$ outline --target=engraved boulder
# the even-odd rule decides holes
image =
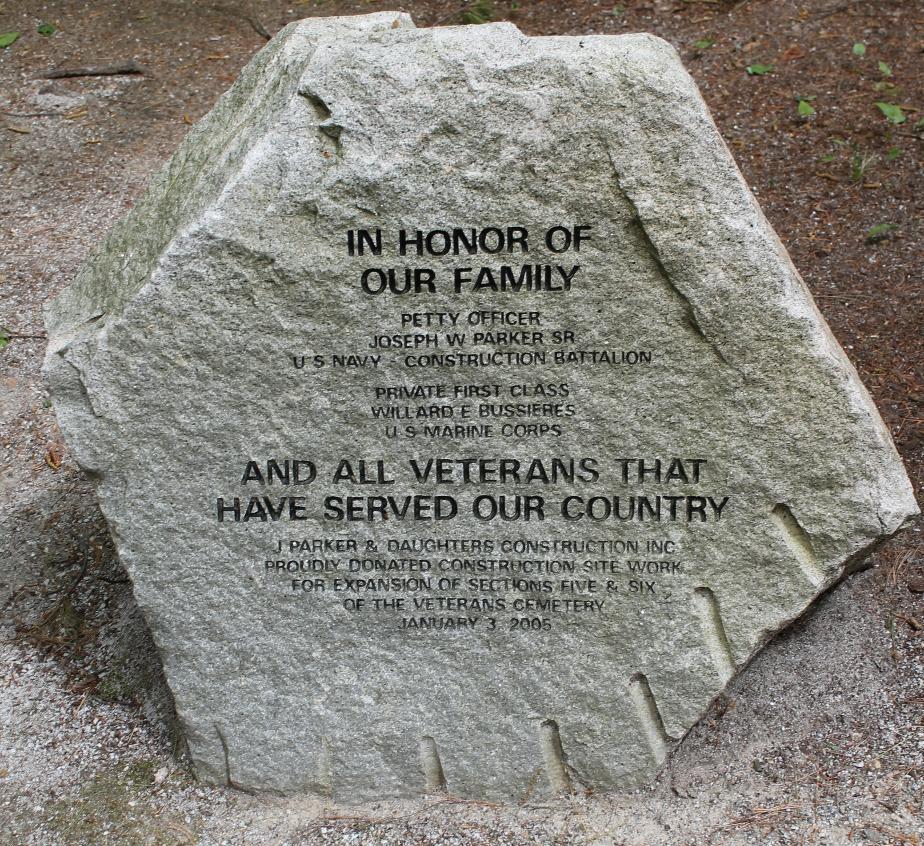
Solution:
[[[648,779],[735,673],[764,643],[917,513],[910,484],[878,413],[735,166],[691,78],[668,43],[647,35],[528,38],[510,24],[416,29],[405,14],[383,14],[296,22],[278,34],[199,124],[47,314],[50,342],[45,368],[62,430],[97,494],[161,656],[197,775],[206,781],[262,790],[313,792],[355,799],[448,790],[463,796],[514,799],[530,793],[627,787]]]

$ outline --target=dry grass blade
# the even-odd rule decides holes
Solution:
[[[872,829],[879,832],[887,837],[894,846],[920,846],[921,840],[917,835],[904,833],[880,823],[872,822],[864,822],[863,827],[867,829]]]
[[[805,803],[791,803],[770,807],[754,807],[750,813],[733,819],[728,823],[715,831],[732,830],[742,830],[774,825],[780,816],[802,809]]]

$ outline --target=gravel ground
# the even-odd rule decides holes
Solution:
[[[529,33],[651,30],[675,42],[700,85],[740,165],[883,412],[919,490],[924,476],[922,276],[924,178],[918,122],[924,108],[924,6],[919,2],[778,1],[771,16],[757,0],[703,2],[468,3],[295,2],[190,3],[147,0],[14,0],[0,4],[0,32],[21,31],[20,40],[0,53],[0,326],[11,340],[0,352],[0,683],[0,844],[89,844],[609,844],[887,844],[915,846],[924,842],[924,593],[921,524],[883,547],[871,569],[848,579],[756,658],[681,745],[655,785],[633,793],[503,807],[438,797],[344,808],[318,799],[257,796],[198,786],[187,773],[154,650],[89,489],[61,439],[38,372],[45,344],[40,308],[69,281],[89,250],[136,199],[149,176],[265,39],[259,33],[305,15],[405,7],[421,25],[454,22],[479,9],[514,20]],[[52,80],[40,78],[46,69],[130,59],[145,66],[143,75]],[[910,120],[890,128],[873,103],[883,97],[903,103]],[[777,68],[767,77],[747,77],[743,65],[763,59]],[[876,244],[864,237],[870,227],[887,221],[897,228]],[[815,117],[798,118],[794,97],[814,96]],[[36,33],[42,21],[57,26],[51,37]],[[867,46],[868,61],[851,53],[859,40]]]

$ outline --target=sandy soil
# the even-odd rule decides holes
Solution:
[[[296,17],[402,7],[422,26],[510,18],[529,34],[652,31],[674,42],[701,88],[745,175],[881,409],[918,489],[924,479],[923,214],[924,4],[917,2],[661,0],[616,3],[490,2],[185,2],[165,0],[8,0],[0,5],[0,32],[20,31],[20,39],[0,52],[0,345],[0,445],[0,604],[5,608],[0,648],[0,843],[17,844],[672,844],[920,844],[924,838],[924,608],[920,525],[884,547],[868,570],[838,587],[744,671],[683,743],[656,784],[630,795],[570,797],[554,804],[501,807],[437,797],[345,808],[318,800],[259,797],[196,785],[176,755],[169,701],[147,633],[90,492],[61,439],[38,372],[45,344],[40,308],[67,283],[89,250],[136,199],[148,178],[270,33]],[[47,70],[132,61],[144,67],[143,74],[46,79]],[[904,123],[890,123],[876,102],[900,105]],[[774,66],[766,75],[747,74],[755,63]],[[43,22],[56,27],[48,36],[36,31]],[[815,111],[800,116],[799,97]]]

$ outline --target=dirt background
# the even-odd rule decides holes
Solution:
[[[920,524],[885,546],[867,569],[831,592],[737,677],[650,787],[628,795],[571,797],[556,803],[503,807],[439,797],[345,808],[317,799],[260,797],[196,785],[183,765],[152,646],[91,494],[61,439],[39,372],[45,344],[41,307],[69,281],[91,248],[135,201],[148,179],[269,35],[296,18],[391,9],[409,11],[419,26],[512,20],[527,34],[654,32],[673,43],[698,83],[742,171],[880,408],[919,492],[924,477],[924,261],[924,2],[844,0],[653,0],[542,2],[255,2],[8,0],[0,3],[0,33],[21,33],[0,55],[0,602],[0,844],[613,844],[921,844],[924,840],[924,568]],[[144,73],[48,79],[49,71],[133,61]]]

